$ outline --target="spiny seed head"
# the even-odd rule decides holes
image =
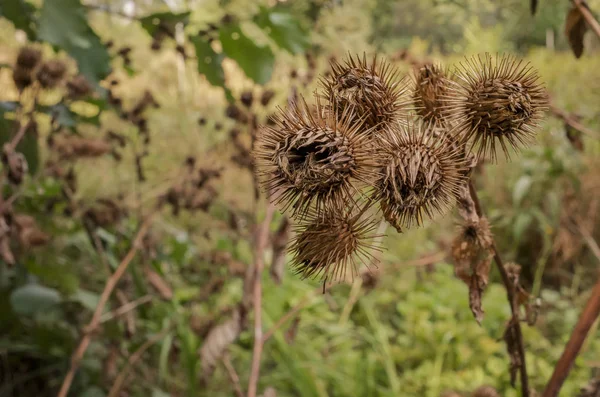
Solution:
[[[66,72],[66,65],[62,61],[58,60],[51,60],[42,64],[42,65],[38,71],[36,77],[40,84],[44,88],[53,88],[57,86],[63,78]]]
[[[317,106],[310,108],[302,98],[299,102],[293,103],[287,111],[280,110],[272,119],[274,125],[267,125],[262,128],[258,136],[254,152],[254,158],[265,189],[284,210],[292,208],[292,214],[301,217],[310,207],[314,207],[317,212],[326,207],[332,206],[342,208],[352,201],[361,188],[369,183],[376,168],[367,141],[370,130],[359,124],[351,124],[354,114],[351,109],[346,109],[341,115],[327,112],[317,100]]]
[[[445,120],[443,109],[449,86],[449,79],[446,72],[439,65],[431,64],[426,65],[415,71],[414,79],[413,98],[415,109],[418,115],[422,117],[424,121],[436,124],[443,124]]]
[[[22,47],[19,51],[16,62],[16,68],[26,69],[30,71],[35,68],[41,59],[42,55],[40,51],[36,49],[29,47]]]
[[[409,122],[405,125],[399,123],[387,136],[381,147],[383,161],[380,169],[379,176],[374,185],[374,199],[378,200],[386,220],[400,232],[403,227],[419,226],[423,223],[424,214],[431,218],[436,213],[442,213],[449,208],[458,196],[467,166],[465,158],[453,142],[442,137],[436,137],[430,133],[431,126],[418,122]]]
[[[509,146],[515,148],[526,145],[532,141],[539,123],[548,104],[548,98],[536,72],[529,64],[510,56],[492,56],[486,53],[484,57],[474,57],[463,62],[457,72],[458,83],[453,88],[453,95],[449,95],[447,111],[449,115],[458,126],[462,139],[472,141],[473,147],[477,147],[477,158],[490,157],[494,162],[497,157],[496,145],[500,145],[507,158]]]
[[[402,97],[407,90],[406,80],[398,80],[398,72],[389,64],[374,57],[371,62],[367,61],[366,54],[362,58],[349,56],[342,65],[334,59],[331,62],[332,73],[320,80],[324,95],[332,107],[337,110],[340,116],[347,108],[354,108],[356,118],[364,118],[365,127],[373,128],[373,132],[384,130],[389,126],[395,124],[406,104],[402,102]]]
[[[349,272],[352,277],[358,275],[358,268],[360,264],[370,265],[373,261],[372,250],[377,249],[375,235],[376,224],[368,217],[364,216],[364,211],[348,210],[344,211],[328,211],[320,215],[313,214],[296,227],[296,236],[291,240],[290,251],[294,256],[291,267],[303,278],[320,278],[326,281],[338,281],[346,278]]]

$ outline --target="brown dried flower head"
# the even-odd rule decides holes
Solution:
[[[486,53],[483,58],[477,57],[466,60],[456,73],[458,83],[453,86],[452,94],[447,97],[448,104],[447,113],[452,120],[457,123],[463,140],[469,140],[477,150],[477,158],[488,157],[495,161],[497,157],[496,145],[500,146],[505,155],[509,158],[509,147],[517,148],[526,145],[532,141],[539,123],[547,107],[548,101],[546,92],[536,72],[529,64],[510,56],[492,56]]]
[[[62,61],[58,60],[51,60],[42,64],[36,75],[36,77],[40,84],[44,88],[54,88],[60,83],[64,76],[66,72],[66,65]]]
[[[321,79],[324,96],[340,115],[348,108],[354,108],[356,119],[364,119],[365,126],[376,131],[381,131],[396,123],[406,105],[402,99],[407,89],[407,81],[398,79],[398,72],[388,63],[384,61],[379,61],[375,56],[371,62],[367,61],[366,54],[362,58],[349,56],[342,65],[335,60],[331,60],[332,73]]]
[[[67,87],[69,98],[74,99],[79,99],[85,97],[91,93],[93,89],[91,85],[83,75],[78,75],[71,78],[67,83]]]
[[[16,68],[25,69],[30,71],[36,67],[40,61],[42,57],[42,55],[40,51],[36,49],[29,47],[22,47],[19,52],[17,56],[16,63]]]
[[[441,66],[433,64],[427,64],[415,71],[414,80],[414,86],[412,95],[416,113],[427,122],[443,125],[445,119],[443,110],[449,87],[449,83],[446,71],[443,70]]]
[[[449,208],[458,196],[460,187],[464,180],[465,170],[467,166],[465,157],[461,155],[460,148],[443,137],[436,137],[430,132],[431,126],[418,122],[409,122],[405,125],[399,123],[383,140],[381,147],[383,160],[379,178],[375,181],[373,198],[379,202],[385,219],[400,232],[403,227],[409,228],[413,225],[421,225],[425,214],[431,218],[436,213],[442,213]]]
[[[320,215],[313,214],[296,227],[296,236],[291,240],[290,251],[294,256],[291,267],[303,278],[320,278],[325,281],[337,281],[345,279],[349,275],[353,277],[358,275],[358,267],[362,264],[369,266],[373,261],[372,250],[378,249],[374,232],[377,226],[370,218],[363,216],[365,211],[328,211]]]
[[[352,201],[361,188],[369,183],[376,168],[367,141],[370,130],[359,124],[351,124],[355,114],[348,108],[339,116],[324,110],[318,100],[315,107],[310,108],[302,98],[286,111],[281,110],[272,118],[273,124],[264,126],[259,133],[253,155],[264,189],[271,194],[274,200],[283,210],[292,209],[294,215],[302,217],[308,208],[314,208],[319,213],[323,208],[331,206],[342,208]]]

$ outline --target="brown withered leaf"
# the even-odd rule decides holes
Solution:
[[[173,296],[173,292],[171,288],[167,282],[156,272],[148,267],[145,267],[145,275],[148,281],[159,293],[162,298],[166,300],[170,300]]]
[[[576,58],[580,58],[583,53],[584,47],[583,39],[587,29],[587,25],[581,11],[577,7],[573,7],[569,12],[566,19],[565,28],[565,34],[567,37],[571,48]],[[587,3],[582,2],[583,7],[587,7]]]
[[[514,388],[516,382],[517,374],[519,370],[522,365],[522,358],[519,351],[519,340],[517,330],[517,324],[514,317],[508,323],[504,333],[503,338],[506,344],[507,349],[510,359],[510,378],[511,384]]]
[[[292,344],[295,340],[300,322],[300,317],[298,316],[294,318],[294,319],[289,327],[286,331],[284,335],[285,340],[288,344]]]
[[[580,393],[578,397],[599,397],[600,395],[600,377],[591,380],[585,387],[580,390]]]
[[[203,382],[207,382],[213,374],[214,370],[228,347],[237,340],[244,327],[246,314],[244,307],[240,304],[233,312],[232,316],[224,322],[212,328],[208,334],[199,352],[201,359],[201,375]]]

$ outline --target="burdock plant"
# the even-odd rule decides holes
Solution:
[[[416,70],[414,74],[414,86],[412,95],[416,113],[424,120],[433,124],[443,124],[446,120],[443,113],[446,98],[448,94],[450,81],[445,70],[439,65],[431,64],[427,64]]]

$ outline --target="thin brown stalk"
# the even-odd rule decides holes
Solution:
[[[129,357],[125,366],[119,373],[109,392],[108,397],[117,397],[131,369],[148,349],[156,343],[165,337],[168,332],[170,331],[170,327],[167,327],[159,333],[155,335],[150,338],[143,344],[133,353]]]
[[[587,336],[595,321],[600,315],[600,278],[592,291],[592,294],[583,310],[567,344],[555,367],[554,371],[541,397],[557,397],[561,388],[569,373],[576,358],[580,351]],[[600,261],[600,250],[596,242],[585,228],[579,225],[579,229],[590,249],[596,258]]]
[[[100,320],[100,324],[104,323],[118,317],[122,316],[140,306],[153,300],[153,295],[146,295],[127,303],[112,311],[102,316]]]
[[[269,203],[265,217],[257,233],[257,237],[255,242],[254,257],[253,284],[254,327],[254,345],[250,379],[248,389],[248,397],[256,397],[260,368],[260,362],[262,353],[263,345],[262,341],[263,337],[262,326],[262,273],[264,266],[264,251],[267,244],[269,233],[269,228],[275,209],[273,205]]]
[[[585,134],[596,138],[600,138],[600,133],[597,132],[590,129],[575,119],[572,115],[561,109],[551,104],[550,109],[553,115],[562,120],[571,127]]]
[[[587,3],[583,0],[572,0],[573,5],[578,8],[580,12],[583,16],[590,27],[600,39],[600,24],[596,20],[587,5]]]
[[[105,286],[90,322],[85,328],[84,335],[75,351],[72,353],[70,369],[64,379],[57,397],[66,397],[70,388],[76,372],[87,349],[92,339],[92,332],[96,330],[100,322],[103,310],[115,287],[125,272],[141,246],[144,237],[148,231],[152,223],[153,215],[149,215],[145,220],[140,227],[129,251],[118,266],[116,270],[106,282]]]
[[[322,287],[318,287],[317,289],[312,291],[305,296],[301,301],[294,306],[277,321],[264,335],[262,339],[263,344],[284,324],[289,320],[294,317],[297,313],[305,307],[313,296],[317,293],[322,291]]]
[[[245,397],[241,388],[240,379],[232,364],[228,353],[225,353],[223,357],[222,361],[230,379],[237,397]]]
[[[494,240],[493,247],[494,259],[506,289],[507,297],[510,304],[518,346],[519,354],[521,358],[520,372],[522,397],[528,397],[530,396],[526,363],[526,359],[522,332],[520,324],[519,310],[516,298],[516,294],[514,286],[511,282],[500,255]],[[480,202],[475,188],[472,181],[469,181],[469,190],[475,206],[478,217],[484,217]]]

